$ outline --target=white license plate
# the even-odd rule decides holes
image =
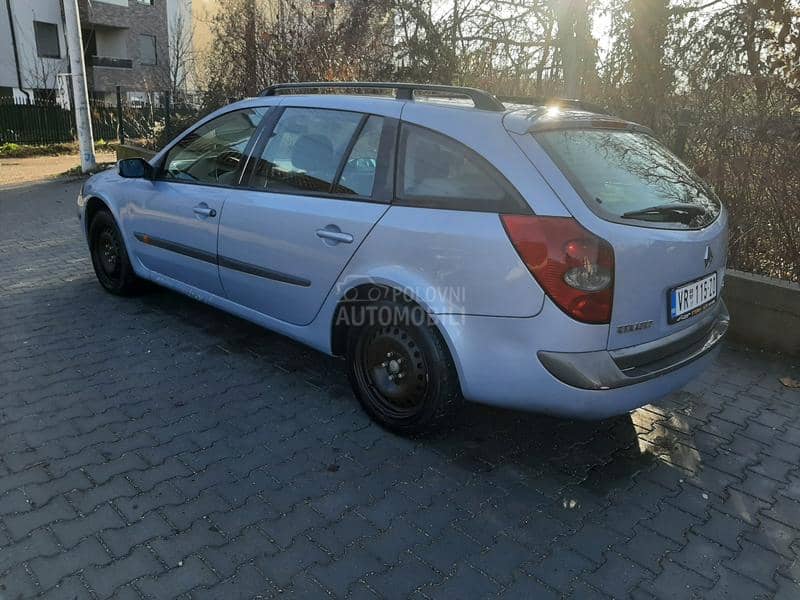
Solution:
[[[698,314],[713,305],[717,297],[717,273],[715,272],[705,277],[685,284],[670,290],[669,297],[670,323],[674,323]]]

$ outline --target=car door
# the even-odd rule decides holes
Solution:
[[[254,151],[246,189],[233,190],[226,203],[220,224],[219,245],[220,276],[227,294],[231,300],[264,314],[293,324],[304,325],[312,321],[347,262],[389,205],[394,142],[397,125],[396,119],[354,111],[293,106],[280,109],[270,133]]]
[[[168,151],[153,181],[138,180],[129,191],[128,229],[134,239],[136,258],[151,271],[216,295],[223,295],[217,263],[217,240],[219,219],[229,188],[238,182],[256,130],[269,107],[251,107],[227,112],[199,126],[187,134]]]

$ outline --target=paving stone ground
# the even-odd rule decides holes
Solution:
[[[589,424],[469,405],[450,430],[420,441],[397,438],[369,423],[349,391],[341,362],[178,295],[158,289],[138,298],[122,299],[104,293],[95,280],[74,211],[79,184],[55,182],[0,193],[0,598],[243,598],[247,597],[520,598],[800,598],[800,393],[781,386],[779,376],[800,376],[790,361],[726,346],[717,365],[681,392],[623,418]]]
[[[19,186],[44,179],[56,177],[80,165],[80,156],[76,150],[75,154],[21,158],[0,158],[0,188],[4,187]],[[98,152],[96,156],[98,163],[115,162],[116,156],[114,152]]]

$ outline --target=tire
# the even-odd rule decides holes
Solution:
[[[116,295],[125,296],[133,295],[141,291],[142,281],[135,275],[126,250],[122,236],[112,215],[107,210],[101,210],[95,214],[89,227],[89,244],[93,268],[100,284],[109,292]]]
[[[415,304],[383,300],[348,314],[359,316],[359,325],[354,324],[348,329],[346,360],[349,379],[355,394],[364,409],[374,421],[390,431],[404,435],[428,433],[442,426],[463,402],[457,374],[447,346],[430,318],[421,307]]]

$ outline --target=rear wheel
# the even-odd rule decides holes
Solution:
[[[94,270],[99,281],[106,290],[116,295],[133,295],[141,289],[141,281],[135,274],[129,260],[121,234],[111,214],[104,210],[97,213],[92,220],[89,229],[89,240],[91,257]]]
[[[348,374],[355,393],[367,413],[378,423],[388,429],[403,434],[412,434],[430,431],[442,425],[461,403],[461,394],[457,374],[447,347],[428,315],[417,305],[387,301],[383,301],[370,306],[359,313],[362,325],[349,329],[347,349]]]

